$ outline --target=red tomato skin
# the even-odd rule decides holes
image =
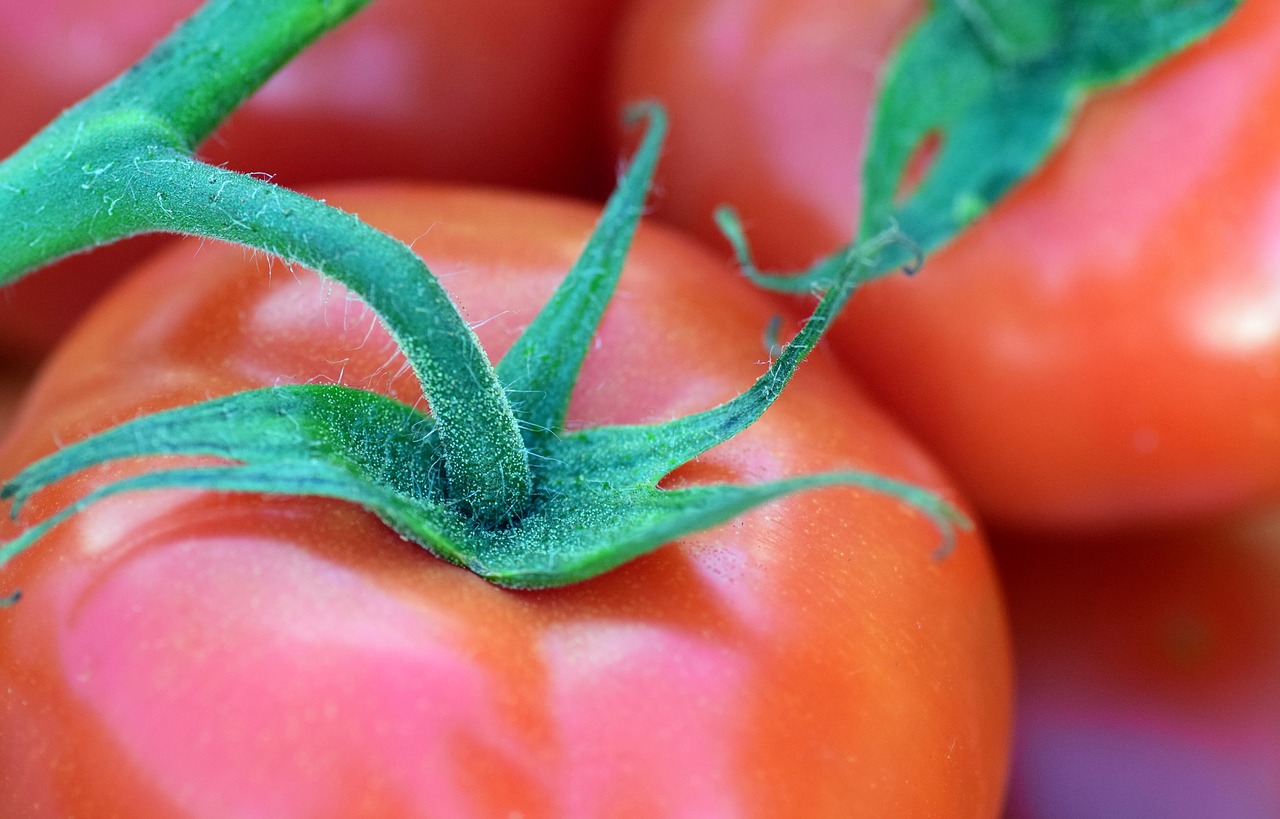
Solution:
[[[1086,104],[1066,143],[1047,165],[951,246],[929,258],[919,276],[886,278],[855,298],[831,336],[838,354],[876,396],[936,453],[985,516],[1009,529],[1104,528],[1192,519],[1264,503],[1280,492],[1280,359],[1280,280],[1271,272],[1280,214],[1280,7],[1264,0],[1247,0],[1219,32],[1131,85],[1101,93]],[[754,0],[731,5],[691,0],[680,3],[640,3],[624,25],[614,79],[615,99],[649,95],[664,99],[684,133],[674,133],[658,213],[708,236],[715,230],[707,217],[714,202],[729,201],[742,210],[762,265],[778,268],[802,265],[848,240],[855,220],[864,118],[887,48],[906,31],[920,4],[899,0],[870,3]],[[768,120],[775,109],[792,112],[780,121]],[[660,32],[671,46],[653,47]]]
[[[45,816],[565,817],[994,816],[999,812],[1008,751],[1011,667],[1001,601],[981,538],[964,532],[952,556],[936,560],[937,531],[902,505],[879,496],[839,489],[798,495],[571,588],[530,594],[500,590],[398,538],[368,513],[340,502],[172,491],[122,496],[89,509],[16,560],[2,577],[25,595],[0,621],[0,815]],[[117,289],[53,356],[0,456],[3,474],[54,446],[138,413],[249,387],[285,382],[338,381],[419,402],[418,385],[368,310],[335,286],[238,248],[181,244]],[[572,424],[657,421],[724,401],[758,375],[769,305],[708,253],[672,233],[642,227],[620,289],[587,362],[571,410]],[[323,195],[413,244],[456,295],[492,355],[506,348],[572,261],[595,217],[586,206],[503,195],[381,185]],[[672,476],[671,481],[750,480],[855,464],[943,486],[932,462],[849,384],[831,361],[818,354],[756,427]],[[31,516],[87,489],[100,475],[65,482],[32,499]]]
[[[200,149],[201,158],[245,172],[268,174],[283,185],[360,177],[409,177],[503,185],[594,195],[606,190],[612,175],[598,171],[605,164],[599,110],[608,36],[621,5],[615,0],[474,0],[460,5],[432,0],[377,0],[286,66],[255,95]],[[126,4],[85,0],[52,0],[40,4],[0,6],[0,77],[6,89],[5,116],[0,118],[0,157],[11,153],[63,110],[113,78],[201,4],[196,0],[140,0]],[[15,295],[0,295],[0,355],[35,357],[49,349],[93,300],[155,245],[134,244],[63,264],[70,270],[21,284]]]
[[[996,545],[1014,632],[1018,682],[1015,752],[1007,819],[1134,817],[1257,819],[1280,816],[1280,605],[1274,592],[1280,576],[1275,520],[1267,524],[1080,540],[1063,538],[1037,543],[997,538]]]

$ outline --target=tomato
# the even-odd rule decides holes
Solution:
[[[936,453],[987,518],[1010,528],[1105,527],[1190,519],[1261,503],[1280,492],[1280,293],[1273,260],[1280,213],[1280,5],[1262,0],[1246,0],[1221,29],[1129,86],[1100,93],[1087,103],[1060,152],[955,243],[927,260],[919,276],[880,281],[855,298],[831,336],[839,354],[874,394]],[[613,84],[616,100],[652,95],[665,101],[675,123],[657,215],[711,235],[710,207],[723,200],[740,208],[762,266],[798,267],[848,241],[856,219],[862,129],[885,56],[922,9],[915,0],[752,0],[734,4],[686,0],[639,3],[623,28]]]
[[[999,812],[1008,749],[1011,667],[1000,595],[980,537],[968,530],[944,559],[932,524],[895,500],[839,487],[792,496],[716,530],[685,538],[594,580],[548,592],[502,590],[401,540],[368,512],[338,501],[170,490],[120,496],[90,507],[13,561],[0,577],[24,596],[0,618],[0,812],[28,816],[512,816],[848,816],[852,805],[872,816],[992,817]],[[255,386],[289,382],[342,382],[418,403],[420,388],[380,325],[340,287],[237,248],[189,241],[164,254],[113,293],[52,357],[0,459],[3,475],[56,446],[140,413]],[[672,232],[644,226],[574,395],[569,426],[661,420],[727,400],[758,376],[770,305],[707,252]],[[586,205],[496,193],[385,184],[324,192],[325,199],[410,242],[454,293],[492,356],[500,356],[574,259],[596,216]],[[767,478],[850,465],[944,486],[929,459],[819,354],[755,427],[668,477],[668,484]],[[22,517],[35,519],[134,463],[105,467],[33,496]],[[6,518],[0,541],[17,531]]]
[[[241,171],[270,174],[282,185],[359,176],[412,176],[597,194],[610,177],[595,174],[600,143],[596,105],[607,36],[619,5],[615,0],[477,0],[460,5],[418,0],[378,0],[278,72],[201,150],[202,157]],[[198,0],[144,0],[122,4],[87,0],[52,0],[31,6],[0,5],[0,75],[5,87],[5,116],[0,119],[0,157],[15,150],[57,114],[115,76],[199,5]],[[22,285],[0,301],[0,350],[32,355],[48,348],[115,276],[155,246],[136,243],[69,263],[71,271]]]
[[[1088,542],[1000,543],[999,557],[1008,597],[1018,659],[1017,736],[1008,819],[1047,817],[1269,817],[1280,815],[1280,790],[1274,773],[1280,768],[1280,602],[1274,592],[1280,577],[1275,521],[1269,524],[1162,534],[1148,533]]]

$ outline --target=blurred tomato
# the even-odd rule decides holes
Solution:
[[[1275,274],[1280,221],[1280,2],[1247,0],[1225,26],[1139,81],[1091,99],[1058,155],[952,246],[929,259],[918,277],[880,281],[856,297],[832,335],[833,344],[870,389],[937,453],[988,518],[1019,527],[1100,527],[1191,518],[1263,502],[1280,492],[1280,278]],[[709,236],[711,206],[723,200],[740,207],[762,265],[800,266],[848,241],[855,221],[862,131],[882,63],[923,5],[915,0],[671,0],[639,1],[625,22],[614,75],[614,100],[654,95],[667,103],[675,123],[657,213]]]
[[[1081,542],[1000,543],[999,558],[1013,625],[1018,663],[1018,714],[1009,819],[1204,819],[1272,819],[1280,814],[1280,594],[1280,526],[1273,520],[1266,526]]]

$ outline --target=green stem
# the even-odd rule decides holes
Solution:
[[[438,282],[408,247],[334,208],[264,181],[197,162],[187,152],[243,99],[312,38],[349,16],[369,0],[212,0],[138,65],[64,115],[0,166],[0,284],[68,253],[144,232],[181,233],[241,243],[302,264],[345,284],[381,317],[418,376],[434,415],[443,450],[450,499],[486,525],[496,525],[522,513],[533,495],[526,449],[507,398],[474,334]]]
[[[0,284],[71,253],[121,239],[144,230],[115,208],[116,202],[95,186],[96,176],[111,168],[119,169],[168,148],[191,152],[246,98],[306,46],[362,8],[371,0],[209,0],[134,66],[68,110],[0,165]]]

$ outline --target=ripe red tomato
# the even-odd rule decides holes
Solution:
[[[1094,543],[1002,543],[998,553],[1010,606],[1018,668],[1017,729],[1008,819],[1139,817],[1250,819],[1280,816],[1280,599],[1274,594],[1280,575],[1274,520],[1266,527],[1119,538]]]
[[[342,502],[174,491],[127,495],[92,506],[15,560],[0,577],[25,595],[0,621],[0,815],[203,816],[846,817],[852,806],[874,816],[994,817],[1000,809],[1008,745],[1011,673],[1001,601],[981,539],[968,531],[945,560],[934,556],[938,532],[897,501],[848,488],[799,494],[573,587],[536,593],[502,590],[397,538],[371,514]],[[115,291],[55,354],[0,458],[1,475],[65,442],[146,411],[279,382],[342,382],[417,402],[422,393],[385,333],[345,290],[238,248],[185,242]],[[663,420],[728,399],[759,374],[768,303],[703,250],[674,234],[643,226],[569,410],[573,425]],[[412,243],[457,297],[492,356],[500,355],[571,264],[596,215],[585,206],[499,194],[386,185],[326,192],[327,199]],[[668,482],[746,481],[850,465],[940,485],[932,464],[822,356],[816,356],[759,424],[670,477]],[[23,515],[41,516],[105,477],[98,471],[36,494]],[[0,540],[17,531],[5,518]]]
[[[594,193],[612,177],[598,174],[601,138],[597,104],[608,35],[620,4],[614,0],[471,0],[462,4],[423,0],[378,0],[278,72],[200,151],[209,161],[245,172],[272,174],[279,183],[291,186],[315,180],[374,176],[417,177],[509,185],[578,193]],[[198,0],[143,0],[127,3],[51,0],[39,4],[0,4],[0,77],[5,89],[4,117],[0,117],[0,157],[10,154],[61,111],[118,74],[200,4]],[[48,348],[113,278],[155,246],[135,243],[68,263],[73,270],[20,286],[0,298],[0,354],[35,354]]]
[[[917,278],[880,281],[855,298],[831,337],[840,354],[883,402],[936,452],[984,514],[1011,527],[1094,526],[1189,518],[1260,502],[1280,488],[1280,278],[1274,275],[1275,238],[1280,228],[1280,3],[1247,0],[1221,30],[1128,87],[1102,93],[1087,103],[1065,145],[1046,166],[947,249],[930,258]],[[916,0],[747,0],[736,2],[639,2],[624,28],[616,69],[615,98],[662,98],[678,123],[665,163],[667,186],[656,212],[709,235],[711,205],[724,200],[740,207],[763,266],[800,266],[848,241],[856,221],[858,168],[867,107],[887,51],[921,9]]]

